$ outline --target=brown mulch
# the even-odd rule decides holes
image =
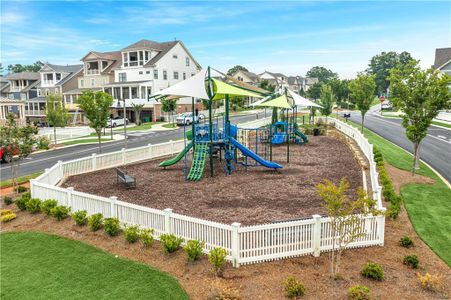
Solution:
[[[236,171],[230,176],[224,176],[224,161],[215,160],[215,177],[211,178],[208,158],[203,179],[199,182],[185,182],[182,171],[183,161],[164,170],[157,165],[163,160],[150,161],[126,166],[126,171],[137,179],[137,189],[129,190],[116,184],[116,174],[114,169],[110,169],[74,176],[67,179],[63,186],[73,187],[77,190],[106,197],[117,196],[119,200],[159,209],[171,208],[177,213],[229,224],[237,221],[245,225],[268,223],[275,221],[296,219],[324,213],[316,187],[325,178],[337,183],[345,176],[350,184],[349,194],[353,196],[357,188],[362,186],[362,172],[351,150],[343,141],[329,136],[312,137],[306,146],[290,145],[290,163],[286,164],[286,145],[273,147],[273,160],[283,165],[283,169],[276,171],[260,167],[249,167],[247,173],[243,166],[236,164]],[[263,156],[264,151],[260,145],[259,153]]]
[[[399,194],[401,187],[407,184],[415,183],[422,184],[434,184],[435,182],[434,180],[428,177],[417,174],[413,175],[411,172],[399,169],[385,162],[385,168],[388,174],[392,180],[395,191]]]
[[[14,194],[14,190],[12,186],[8,186],[10,187],[5,187],[0,189],[0,196],[7,196],[12,195]],[[30,187],[30,183],[28,182],[20,184],[20,186],[28,188]]]

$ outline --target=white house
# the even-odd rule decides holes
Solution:
[[[451,48],[438,48],[437,50],[436,48],[435,59],[433,67],[433,68],[438,70],[443,73],[447,74],[451,76]]]

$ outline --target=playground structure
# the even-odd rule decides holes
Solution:
[[[188,79],[155,94],[158,99],[174,99],[182,97],[192,97],[192,112],[195,113],[194,107],[195,99],[208,99],[208,118],[203,118],[203,122],[191,123],[191,130],[187,130],[184,125],[184,134],[185,148],[175,157],[162,162],[160,166],[165,168],[175,164],[184,158],[183,171],[186,179],[190,181],[198,181],[202,178],[208,156],[210,167],[210,176],[214,177],[214,157],[218,155],[221,162],[223,156],[225,163],[224,170],[226,175],[230,175],[235,170],[235,165],[239,163],[247,168],[253,166],[261,166],[276,170],[284,167],[272,160],[272,146],[286,144],[287,150],[287,163],[289,163],[290,151],[290,144],[302,145],[308,142],[308,138],[300,131],[296,122],[297,109],[300,99],[305,106],[319,106],[314,103],[286,89],[273,93],[243,83],[239,83],[221,72],[217,71],[235,84],[230,84],[211,77],[211,67],[207,69]],[[242,135],[243,131],[249,134],[255,131],[256,142],[254,151],[243,144],[237,136],[238,128],[230,122],[229,107],[229,95],[238,96],[249,96],[263,99],[257,102],[259,107],[271,107],[273,111],[273,122],[269,127],[246,129],[240,129]],[[225,112],[220,123],[219,117],[213,118],[212,111],[212,102],[218,100],[224,100]],[[187,157],[192,149],[191,167],[188,172]],[[281,109],[282,121],[278,121],[278,109]],[[249,162],[248,158],[254,161],[254,165]],[[289,92],[291,99],[287,97]]]

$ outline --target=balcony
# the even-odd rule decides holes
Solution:
[[[45,116],[45,110],[25,110],[25,116],[29,116],[27,117],[34,116]]]
[[[42,86],[54,86],[55,83],[56,85],[56,80],[45,80],[45,79],[41,82]]]
[[[96,75],[100,74],[100,73],[99,69],[87,69],[85,74],[88,75]]]

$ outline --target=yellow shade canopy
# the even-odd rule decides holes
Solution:
[[[292,107],[289,102],[288,97],[287,99],[286,95],[282,95],[278,97],[268,101],[258,104],[258,106],[267,107],[275,107],[280,108],[291,109]]]
[[[250,97],[263,98],[264,96],[258,94],[238,87],[234,86],[213,78],[214,91],[215,95],[214,94],[213,100],[217,100],[222,99],[227,95],[246,96]]]

